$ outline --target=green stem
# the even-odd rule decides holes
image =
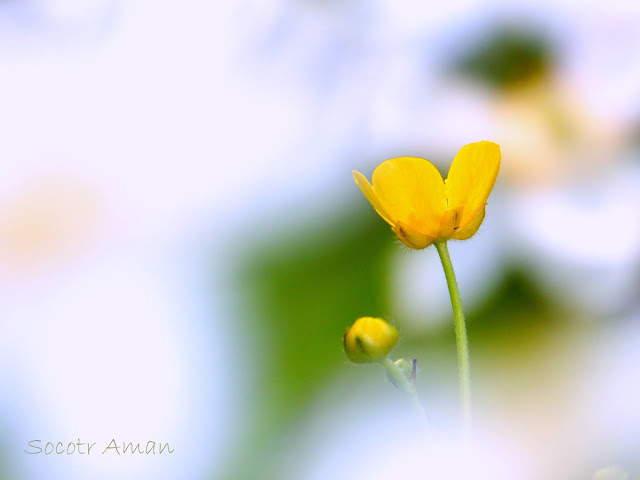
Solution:
[[[386,369],[397,385],[407,393],[415,410],[426,424],[424,425],[428,425],[428,418],[421,402],[420,401],[415,388],[414,382],[409,379],[405,374],[389,357],[386,357],[380,361],[381,365]]]
[[[462,410],[462,421],[464,438],[469,440],[471,432],[471,387],[470,370],[469,347],[464,315],[457,282],[447,246],[446,240],[433,242],[440,257],[444,271],[452,304],[455,326],[458,361],[461,400]]]

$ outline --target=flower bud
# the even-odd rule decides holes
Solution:
[[[387,356],[397,343],[399,335],[397,329],[382,319],[370,317],[361,317],[345,332],[344,339],[344,348],[347,356],[353,363],[369,363],[378,361]]]

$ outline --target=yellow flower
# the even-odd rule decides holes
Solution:
[[[379,361],[388,355],[397,343],[399,335],[397,329],[385,321],[379,318],[367,317],[362,317],[355,321],[351,328],[347,328],[344,337],[344,348],[348,358],[353,362],[358,363],[369,363]]]
[[[452,162],[445,182],[435,166],[427,160],[414,157],[402,157],[386,160],[375,169],[372,178],[372,186],[360,172],[353,171],[355,182],[380,216],[385,220],[403,243],[414,249],[423,249],[435,241],[448,239],[465,240],[474,235],[484,219],[486,202],[495,182],[500,166],[500,147],[495,143],[484,141],[463,146]]]

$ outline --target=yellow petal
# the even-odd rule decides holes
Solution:
[[[454,159],[449,171],[446,183],[447,190],[448,208],[463,207],[462,214],[459,223],[460,228],[464,229],[477,215],[485,205],[496,180],[500,166],[501,157],[499,145],[491,142],[484,141],[476,143],[472,143],[462,147]]]
[[[419,232],[406,225],[402,222],[399,222],[393,229],[394,232],[403,243],[407,246],[414,249],[422,249],[427,247],[433,242],[434,238]]]
[[[484,218],[485,214],[485,208],[483,207],[469,223],[464,227],[456,231],[457,232],[450,237],[457,240],[465,240],[471,237],[476,233],[480,226]]]
[[[364,175],[359,172],[354,170],[353,175],[355,182],[365,196],[374,208],[379,215],[388,223],[393,227],[394,223],[390,216],[386,212],[378,198],[373,188]]]
[[[436,237],[442,216],[446,207],[446,188],[441,176],[435,166],[425,159],[413,157],[400,157],[385,161],[376,168],[372,177],[373,189],[384,208],[394,220],[395,223],[401,222],[412,229],[430,237]]]

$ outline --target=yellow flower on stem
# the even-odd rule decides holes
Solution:
[[[451,239],[462,240],[468,239],[476,233],[485,216],[485,206],[498,174],[501,158],[500,147],[493,142],[483,141],[462,146],[452,163],[445,182],[434,165],[425,159],[413,157],[400,157],[386,160],[373,171],[372,184],[359,172],[353,171],[355,182],[380,216],[388,223],[401,241],[410,248],[423,249],[435,241]]]

